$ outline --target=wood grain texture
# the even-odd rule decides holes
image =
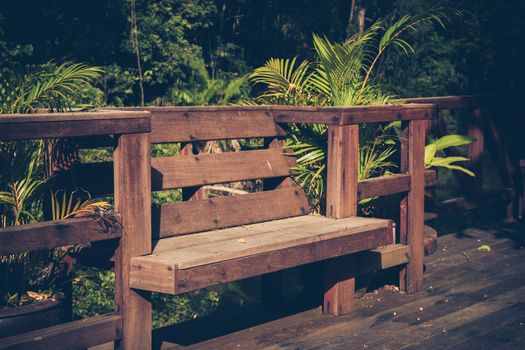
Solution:
[[[261,150],[193,155],[185,155],[174,157],[160,157],[151,159],[151,172],[152,190],[157,191],[177,188],[196,187],[206,185],[256,179],[266,179],[280,177],[279,184],[286,177],[296,172],[291,169],[297,165],[295,157],[283,155],[284,149],[273,148]],[[86,190],[93,196],[109,195],[113,193],[113,162],[99,162],[93,163],[75,164],[71,170],[71,178],[74,186]]]
[[[0,115],[0,140],[5,141],[10,141],[26,139],[53,138],[100,135],[121,134],[143,132],[149,132],[151,128],[150,116],[148,112],[134,111],[99,111],[95,112],[57,113],[27,114],[12,114]]]
[[[408,123],[404,122],[401,127],[400,150],[400,173],[406,173],[409,171],[409,139],[410,129]],[[399,212],[398,233],[398,243],[407,245],[408,219],[408,194],[402,198],[400,202]],[[406,267],[400,270],[399,275],[399,287],[400,291],[405,292],[406,290]]]
[[[265,106],[216,106],[212,107],[147,107],[127,108],[150,111],[152,115],[152,143],[201,141],[279,136],[285,136],[285,131],[274,122],[271,114]]]
[[[411,261],[407,264],[406,289],[406,293],[413,293],[421,290],[423,283],[424,231],[424,179],[425,175],[424,160],[425,134],[425,127],[424,122],[418,121],[411,121],[409,125],[408,156],[408,170],[412,177],[411,188],[407,200],[407,243],[410,247]]]
[[[307,107],[285,106],[272,106],[270,107],[276,122],[281,123],[302,123],[336,125],[352,125],[366,123],[372,123],[387,122],[405,120],[431,119],[437,117],[437,109],[435,105],[431,104],[401,104],[399,105],[365,106],[345,107]]]
[[[48,249],[67,245],[89,243],[89,242],[117,238],[121,236],[121,228],[118,224],[111,227],[106,226],[103,221],[97,222],[95,218],[74,218],[70,219],[55,221],[48,221],[39,223],[0,228],[0,256],[37,250]]]
[[[82,349],[114,341],[120,339],[122,318],[118,315],[110,314],[96,316],[29,332],[22,334],[1,339],[0,344],[0,349],[5,350],[63,349],[65,350],[74,349]]]
[[[354,124],[349,126],[328,126],[328,158],[327,165],[328,169],[327,180],[327,193],[326,216],[337,219],[351,217],[357,215],[358,183],[359,126]],[[325,262],[324,270],[324,293],[323,312],[330,315],[337,316],[351,312],[353,308],[355,285],[355,273],[353,263],[353,257],[342,257]]]
[[[115,255],[115,302],[116,312],[122,316],[123,320],[122,330],[123,334],[122,341],[117,345],[121,349],[150,349],[152,345],[151,333],[152,323],[152,312],[148,294],[131,289],[129,284],[130,264],[131,258],[150,253],[152,248],[151,219],[151,163],[150,133],[120,135],[118,139],[118,145],[114,152],[115,204],[115,210],[120,213],[124,232]]]
[[[334,218],[342,218],[356,215],[357,205],[357,191],[358,163],[359,131],[358,126],[330,126],[328,130],[328,155],[327,166],[328,170],[327,179],[327,193],[326,216]]]
[[[166,204],[153,208],[153,220],[154,236],[159,237],[164,237],[249,224],[308,214],[310,211],[307,198],[302,189],[298,188],[285,188],[272,191],[258,192],[244,195],[240,195]]]
[[[136,288],[159,291],[172,294],[280,270],[291,267],[392,243],[392,235],[388,234],[390,225],[388,220],[361,218],[353,218],[334,220],[319,216],[304,216],[293,218],[191,235],[160,240],[152,255],[132,259],[132,270],[131,283]]]
[[[358,270],[359,274],[367,273],[408,263],[410,260],[410,247],[403,244],[393,244],[367,251],[360,254],[359,264],[359,268]]]
[[[158,190],[206,185],[210,184],[223,183],[254,179],[262,179],[276,177],[285,177],[294,173],[291,168],[297,165],[294,157],[283,155],[283,149],[274,148],[261,150],[192,155],[187,156],[152,158],[152,182],[153,190]]]
[[[323,313],[334,316],[339,316],[347,314],[353,311],[355,307],[354,297],[355,293],[356,260],[354,255],[346,255],[325,261],[324,288]]]
[[[411,182],[409,174],[395,174],[393,175],[383,176],[360,181],[358,183],[358,192],[357,199],[360,200],[378,196],[382,196],[405,192],[409,191]]]

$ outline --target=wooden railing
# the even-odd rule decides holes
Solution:
[[[404,101],[410,103],[436,104],[439,110],[438,117],[433,119],[427,126],[427,132],[436,137],[441,137],[451,132],[443,118],[444,112],[453,113],[460,110],[463,115],[462,122],[466,124],[468,135],[476,140],[468,146],[466,154],[462,154],[458,149],[452,148],[445,151],[448,156],[465,155],[470,159],[468,166],[477,176],[473,178],[461,173],[455,173],[462,192],[460,197],[452,198],[443,203],[438,205],[437,211],[446,212],[483,207],[493,207],[499,204],[506,204],[506,216],[517,218],[524,215],[523,210],[523,177],[520,171],[520,160],[525,159],[525,139],[523,135],[525,124],[525,110],[522,105],[522,101],[525,96],[525,92],[515,93],[459,96],[446,96],[408,99]],[[487,193],[484,184],[486,180],[486,173],[484,168],[485,160],[489,156],[495,168],[503,189],[498,192]]]
[[[423,213],[424,185],[435,181],[434,173],[424,173],[424,153],[426,121],[438,115],[434,104],[336,108],[258,107],[155,107],[140,112],[140,108],[82,113],[0,116],[0,141],[13,141],[27,139],[89,137],[92,145],[113,145],[113,164],[104,164],[106,176],[99,181],[105,183],[102,193],[114,192],[115,208],[121,227],[109,232],[102,232],[94,219],[82,218],[40,223],[0,229],[0,255],[120,237],[115,258],[115,314],[77,321],[0,340],[0,349],[25,348],[83,348],[116,340],[121,349],[148,348],[151,344],[151,305],[146,294],[129,288],[129,263],[131,258],[152,253],[151,202],[152,178],[151,143],[167,140],[165,124],[186,123],[195,130],[188,138],[189,143],[196,137],[201,140],[221,139],[221,127],[215,128],[192,124],[192,115],[208,116],[211,123],[217,122],[216,116],[231,116],[232,124],[226,126],[230,135],[237,128],[246,136],[246,128],[251,128],[256,138],[275,134],[276,130],[254,129],[249,118],[271,117],[278,123],[325,123],[329,128],[327,215],[336,218],[357,215],[357,204],[360,199],[399,193],[404,193],[400,206],[401,214],[398,227],[398,243],[409,246],[410,260],[401,274],[401,286],[408,292],[421,290],[423,279]],[[357,181],[358,147],[359,142],[358,129],[360,123],[376,123],[402,121],[402,133],[400,174],[361,181]],[[327,270],[337,274],[344,266]],[[348,286],[335,285],[343,291]]]
[[[102,112],[18,115],[0,115],[0,141],[14,141],[32,139],[113,135],[117,146],[114,150],[115,164],[115,207],[118,212],[118,219],[125,227],[118,225],[109,227],[93,218],[86,217],[44,222],[19,226],[0,228],[0,255],[14,254],[23,252],[118,238],[121,237],[118,252],[121,261],[128,261],[130,257],[150,252],[149,226],[146,222],[142,205],[149,201],[149,191],[144,191],[149,185],[149,171],[140,171],[144,159],[149,159],[149,144],[150,120],[148,112],[118,111]],[[129,299],[137,298],[137,293],[128,288],[126,264],[117,264],[115,282],[117,293],[115,299],[116,308],[115,313],[75,321],[6,338],[0,339],[0,349],[81,349],[121,339],[123,332],[135,331],[150,334],[149,329],[144,331],[144,325],[148,325],[148,316],[139,322],[134,318],[135,311],[125,307]]]

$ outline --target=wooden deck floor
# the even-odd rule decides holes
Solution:
[[[168,349],[407,349],[522,349],[525,341],[525,237],[525,224],[514,222],[499,222],[465,230],[458,233],[440,236],[438,252],[426,259],[425,290],[410,296],[391,290],[366,294],[359,299],[357,311],[352,315],[335,318],[321,315],[318,308],[277,310],[272,313],[256,313],[251,320],[231,318],[222,321],[211,319],[182,325],[156,332],[157,346]],[[491,251],[477,250],[482,245],[490,245]]]

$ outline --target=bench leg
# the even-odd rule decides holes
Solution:
[[[354,308],[355,288],[355,255],[348,255],[325,261],[324,290],[323,313],[335,316],[343,315],[352,312]]]

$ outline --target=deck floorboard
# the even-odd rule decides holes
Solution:
[[[423,291],[409,296],[389,289],[360,296],[355,314],[335,318],[321,315],[319,309],[307,303],[292,310],[275,310],[250,316],[231,317],[220,326],[215,326],[211,335],[204,334],[220,319],[213,317],[167,328],[157,332],[157,344],[165,349],[345,349],[521,349],[525,338],[525,248],[525,223],[502,221],[440,236],[438,252],[426,258],[425,287]],[[481,245],[490,245],[491,251],[478,251]]]

